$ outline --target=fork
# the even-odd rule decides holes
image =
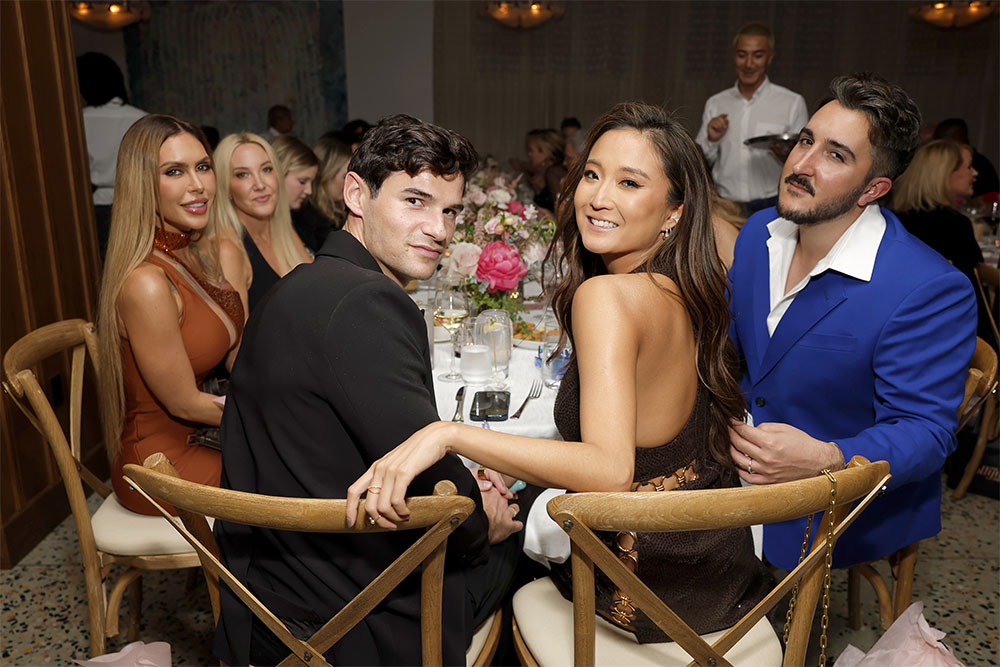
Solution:
[[[541,394],[542,384],[540,380],[536,379],[533,382],[529,392],[524,401],[515,413],[511,417],[511,419],[519,419],[525,407],[530,400],[539,398],[540,394]]]

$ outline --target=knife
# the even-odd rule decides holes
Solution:
[[[466,386],[461,386],[458,391],[455,398],[457,402],[455,414],[452,419],[453,422],[463,422],[463,415],[464,397]]]

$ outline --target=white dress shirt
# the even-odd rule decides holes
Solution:
[[[736,85],[709,98],[705,105],[701,127],[696,137],[696,141],[705,154],[721,196],[729,200],[744,202],[770,197],[777,194],[782,165],[766,146],[746,146],[743,141],[763,135],[799,132],[809,119],[803,96],[773,83],[767,77],[749,100],[743,97]],[[708,121],[722,114],[728,114],[729,127],[717,143],[709,141],[707,134]]]
[[[87,106],[82,109],[89,162],[91,183],[97,188],[93,194],[94,205],[111,205],[113,201],[116,165],[118,152],[122,138],[131,125],[140,118],[146,115],[146,112],[124,103],[120,97],[115,97],[102,106]]]
[[[767,242],[769,262],[770,311],[766,321],[769,335],[773,336],[777,326],[797,294],[807,286],[811,278],[830,269],[863,281],[870,281],[876,257],[886,226],[886,222],[877,204],[869,204],[863,212],[841,236],[829,251],[797,285],[785,294],[785,287],[793,255],[798,241],[799,225],[780,217],[767,225],[770,236]]]

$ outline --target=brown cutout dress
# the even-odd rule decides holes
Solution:
[[[203,425],[182,420],[171,415],[152,393],[137,367],[130,343],[127,339],[122,339],[122,354],[125,412],[121,454],[111,470],[114,490],[121,504],[133,511],[145,514],[158,514],[154,508],[122,480],[122,467],[130,462],[141,465],[146,457],[157,452],[164,452],[183,479],[218,487],[221,473],[221,453],[208,447],[187,444],[188,435]],[[238,341],[243,328],[242,317],[236,324],[207,293],[183,265],[158,251],[154,251],[146,261],[162,269],[180,294],[184,307],[179,321],[182,339],[199,389],[207,375],[225,356]]]
[[[703,634],[731,627],[771,590],[772,578],[764,565],[754,554],[750,528],[674,533],[638,533],[638,566],[636,573],[640,579],[698,633]],[[682,429],[672,441],[657,447],[636,449],[634,481],[638,482],[673,473],[695,459],[698,479],[668,493],[679,493],[688,490],[737,487],[741,483],[733,467],[723,467],[712,458],[708,448],[709,413],[711,397],[707,389],[699,384],[693,409]],[[561,435],[565,441],[581,441],[579,373],[575,357],[568,367],[555,402],[554,418]],[[672,641],[639,609],[627,630],[634,632],[639,643]],[[616,586],[599,568],[595,568],[596,609],[604,618],[609,617]],[[553,564],[551,577],[565,599],[572,599],[571,565],[568,560],[565,564]],[[616,533],[598,532],[599,536],[614,553],[618,554]],[[672,270],[655,269],[671,278]]]

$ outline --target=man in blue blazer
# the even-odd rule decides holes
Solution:
[[[869,74],[836,78],[831,84],[832,99],[813,115],[783,168],[778,206],[755,214],[740,231],[730,276],[734,339],[747,365],[743,385],[755,425],[732,424],[731,453],[743,479],[754,484],[784,482],[839,469],[855,455],[889,462],[893,478],[887,494],[874,502],[838,542],[833,565],[841,567],[882,557],[940,531],[940,468],[955,446],[956,410],[963,396],[965,372],[975,346],[976,302],[968,280],[933,251],[908,233],[892,213],[876,204],[907,165],[918,143],[920,110],[901,88]],[[771,563],[790,570],[798,561],[805,519],[765,526],[763,551]]]

